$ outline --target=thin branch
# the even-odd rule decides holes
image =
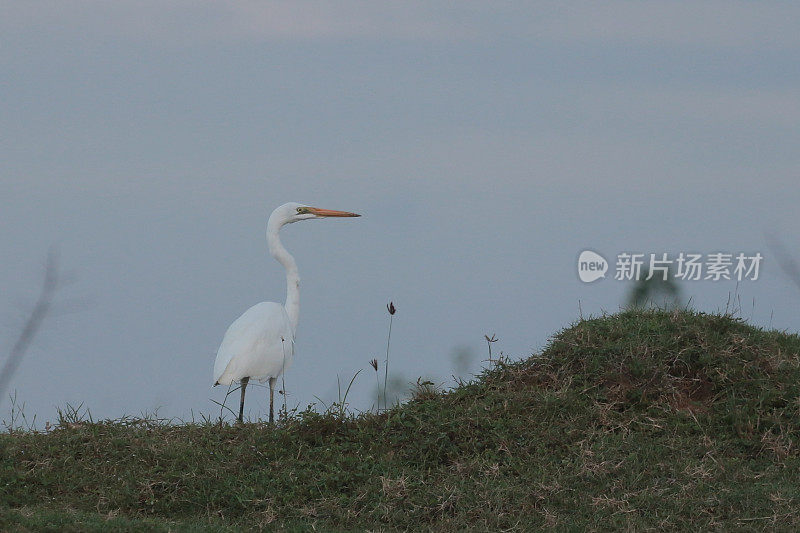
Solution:
[[[19,337],[13,346],[0,372],[0,402],[5,396],[6,390],[21,361],[34,338],[38,332],[51,307],[53,296],[58,286],[58,254],[52,249],[48,252],[44,281],[40,295]]]

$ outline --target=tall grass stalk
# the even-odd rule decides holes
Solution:
[[[387,344],[385,364],[384,389],[383,392],[384,410],[388,410],[387,395],[388,375],[389,361],[390,345],[393,317],[396,311],[394,304],[390,301],[387,305],[387,311],[389,312],[390,318],[387,340]]]

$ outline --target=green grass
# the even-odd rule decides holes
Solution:
[[[0,530],[63,530],[227,531],[244,527],[295,530],[498,530],[503,529],[622,530],[800,530],[800,452],[800,338],[796,335],[758,329],[732,317],[686,312],[638,311],[581,321],[555,335],[544,352],[521,362],[501,363],[472,381],[441,394],[424,387],[410,402],[381,415],[344,416],[303,411],[274,429],[256,423],[235,426],[208,424],[168,425],[150,421],[65,422],[48,433],[16,432],[0,435]]]

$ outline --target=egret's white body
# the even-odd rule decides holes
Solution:
[[[291,363],[293,357],[295,332],[292,327],[284,306],[275,302],[261,302],[250,308],[230,325],[219,348],[214,369],[214,382],[223,385],[229,385],[245,376],[265,381],[271,377],[277,378]],[[273,356],[279,354],[280,358]]]
[[[273,402],[275,380],[290,366],[294,353],[294,344],[299,314],[299,276],[295,260],[281,244],[278,233],[284,225],[302,220],[330,217],[354,217],[359,215],[349,212],[320,209],[296,203],[287,203],[274,210],[267,223],[267,238],[270,254],[286,268],[287,286],[286,304],[282,305],[274,302],[261,302],[250,308],[230,325],[217,352],[214,368],[214,385],[229,385],[238,380],[241,384],[241,395],[239,420],[242,421],[246,385],[251,378],[270,382],[270,422],[274,421]]]

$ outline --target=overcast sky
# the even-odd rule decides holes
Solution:
[[[576,261],[581,250],[594,249],[613,263],[618,252],[760,252],[765,256],[758,281],[684,281],[682,291],[700,311],[723,310],[731,294],[738,294],[743,316],[757,324],[796,331],[800,322],[800,293],[780,271],[763,235],[773,233],[800,257],[800,31],[800,10],[794,2],[401,2],[257,2],[113,1],[0,2],[0,356],[8,353],[38,293],[47,249],[56,244],[71,282],[58,292],[55,307],[12,382],[20,404],[43,425],[60,406],[84,404],[98,418],[153,412],[176,417],[216,413],[225,391],[210,388],[215,352],[229,323],[255,302],[285,298],[285,273],[266,251],[265,221],[273,208],[287,201],[360,212],[362,219],[309,221],[284,228],[283,242],[296,257],[303,281],[296,358],[285,379],[291,406],[336,399],[336,376],[347,382],[361,368],[350,397],[357,408],[368,408],[376,379],[367,360],[385,358],[388,300],[397,305],[392,335],[391,368],[408,381],[424,376],[449,384],[455,351],[474,353],[473,372],[486,352],[484,333],[500,337],[493,349],[520,359],[543,347],[549,336],[583,315],[619,310],[631,285],[610,275],[589,285],[578,280]],[[266,414],[266,391],[252,387],[247,407],[252,418]],[[3,398],[0,418],[8,419],[10,402]]]

